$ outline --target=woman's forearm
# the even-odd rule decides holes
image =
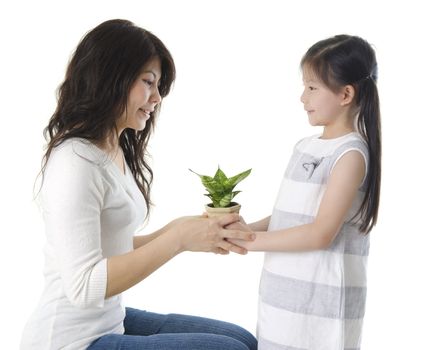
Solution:
[[[136,249],[150,242],[166,232],[172,228],[180,219],[176,219],[168,223],[168,224],[161,228],[156,231],[152,232],[151,234],[145,235],[138,235],[134,236],[133,241],[133,245],[134,249]]]
[[[150,242],[155,239],[162,234],[167,231],[167,226],[166,226],[150,234],[146,235],[140,235],[134,236],[133,241],[133,248],[136,249]]]
[[[239,221],[239,216],[235,214],[228,214],[217,218],[209,218],[201,216],[194,216],[182,217],[174,220],[161,229],[148,236],[145,243],[129,253],[107,259],[107,285],[106,298],[123,292],[144,279],[157,269],[182,251],[190,251],[224,253],[230,251],[241,254],[246,254],[246,250],[227,241],[227,239],[251,240],[255,238],[252,232],[224,229],[229,225]],[[142,243],[143,239],[138,242]]]
[[[181,252],[179,244],[174,235],[158,234],[155,237],[150,235],[151,240],[132,251],[126,254],[112,257],[107,260],[107,283],[106,298],[116,295],[130,288],[144,279],[175,256]]]

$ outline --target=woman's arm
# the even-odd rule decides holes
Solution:
[[[247,232],[235,230],[227,230],[224,227],[239,220],[239,216],[234,214],[230,214],[215,218],[197,217],[185,217],[177,219],[173,221],[160,230],[150,235],[153,239],[129,253],[107,259],[107,281],[106,298],[113,296],[126,290],[147,277],[165,263],[181,252],[186,251],[199,251],[221,253],[232,251],[241,254],[246,254],[246,249],[237,246],[225,240],[228,239],[251,240],[255,238],[252,232]]]
[[[134,236],[133,241],[133,245],[134,249],[140,248],[153,240],[157,238],[172,228],[170,227],[175,224],[179,221],[184,219],[187,217],[181,217],[183,218],[176,219],[169,223],[163,227],[155,231],[150,234],[144,235],[138,235]],[[240,228],[236,228],[237,230]]]
[[[330,245],[339,231],[349,211],[364,177],[365,167],[363,156],[357,151],[350,151],[343,156],[337,163],[331,173],[326,190],[319,207],[317,215],[313,223],[275,231],[265,232],[265,230],[260,230],[256,232],[256,239],[251,242],[238,242],[234,240],[231,241],[251,251],[303,251],[324,249]]]
[[[150,234],[146,235],[140,235],[134,236],[133,241],[133,245],[134,249],[136,249],[144,245],[145,245],[153,240],[158,237],[165,232],[166,232],[166,226]]]
[[[112,257],[107,260],[107,285],[105,298],[107,298],[120,293],[128,289],[139,282],[144,279],[164,264],[175,256],[180,253],[179,245],[172,235],[168,234],[161,235],[160,230],[155,233],[145,236],[138,236],[134,238],[134,243],[135,249],[127,254]]]
[[[55,150],[50,159],[45,175],[42,193],[43,216],[46,226],[47,242],[49,251],[54,257],[53,267],[58,271],[64,292],[71,304],[81,308],[102,307],[106,298],[127,289],[147,276],[178,253],[185,250],[225,253],[229,251],[245,253],[245,249],[231,244],[226,238],[236,238],[249,239],[253,233],[224,230],[224,226],[239,220],[238,215],[230,215],[220,220],[201,217],[188,217],[175,220],[150,236],[150,241],[130,253],[108,258],[103,256],[100,218],[104,199],[105,187],[99,168],[85,158],[77,156],[71,142]]]

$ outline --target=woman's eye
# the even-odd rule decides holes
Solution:
[[[153,84],[153,82],[149,80],[143,79],[143,80],[147,85],[151,87]]]
[[[315,89],[315,87],[310,86],[307,88],[311,91],[314,91]]]

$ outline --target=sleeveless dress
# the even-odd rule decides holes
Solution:
[[[369,236],[359,233],[358,229],[360,221],[358,217],[350,221],[358,210],[363,199],[366,183],[365,177],[342,227],[331,245],[325,250],[305,252],[266,252],[260,281],[257,330],[260,350],[352,350],[360,348],[362,324],[365,310],[367,260],[369,249]],[[285,173],[272,214],[268,231],[283,229],[313,222],[317,213],[330,174],[337,161],[347,152],[355,150],[363,154],[367,170],[368,152],[366,143],[358,133],[353,132],[334,139],[321,139],[316,135],[303,139],[297,143]]]

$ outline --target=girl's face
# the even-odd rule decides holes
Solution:
[[[141,73],[136,80],[130,90],[126,109],[117,122],[119,134],[126,128],[130,128],[139,131],[143,130],[145,127],[147,122],[155,108],[161,101],[161,97],[159,93],[158,87],[161,76],[161,66],[159,58],[155,58],[147,63],[144,67]]]
[[[335,93],[325,86],[313,73],[310,69],[303,67],[303,77],[304,89],[300,99],[304,106],[304,108],[308,115],[310,124],[313,126],[328,126],[338,121],[344,112],[342,103],[343,95],[340,93]]]

